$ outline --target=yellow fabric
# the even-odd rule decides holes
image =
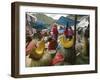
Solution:
[[[38,43],[38,47],[36,48],[35,52],[39,55],[43,54],[43,52],[45,48],[45,42],[43,40]]]
[[[65,38],[63,35],[60,39],[60,41],[61,45],[65,48],[69,48],[73,46],[74,42],[74,37],[70,40]]]

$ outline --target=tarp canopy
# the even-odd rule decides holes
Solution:
[[[45,24],[43,21],[37,21],[33,23],[32,21],[31,25],[32,27],[39,30],[46,29]]]
[[[56,22],[58,24],[68,27],[75,25],[75,20],[73,20],[69,18],[61,16]],[[77,22],[78,24],[78,21]]]

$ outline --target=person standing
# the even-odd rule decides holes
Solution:
[[[68,37],[68,27],[66,27],[64,31],[64,34],[67,39]]]
[[[69,40],[71,40],[73,36],[74,33],[71,27],[69,27],[68,30],[68,36]]]
[[[51,35],[53,39],[57,41],[58,35],[58,31],[57,26],[58,25],[54,24],[51,29]]]

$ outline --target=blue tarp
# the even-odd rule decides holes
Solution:
[[[66,17],[61,16],[56,22],[56,23],[61,25],[66,26],[66,27],[75,25],[75,20],[70,19]],[[78,21],[77,22],[78,24]]]
[[[46,28],[45,25],[46,24],[42,21],[37,21],[33,23],[32,22],[32,27],[36,29],[41,30]]]

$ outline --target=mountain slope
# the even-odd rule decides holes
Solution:
[[[35,13],[37,14],[32,14],[37,17],[37,20],[42,21],[46,24],[50,25],[51,24],[56,21],[52,18],[50,17],[49,17],[42,13]]]

